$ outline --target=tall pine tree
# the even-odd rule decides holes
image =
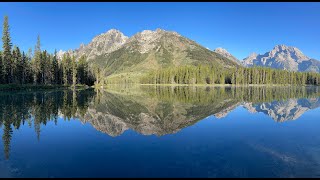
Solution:
[[[12,46],[10,34],[9,30],[8,17],[9,16],[5,16],[4,18],[3,29],[3,37],[2,35],[3,49],[2,58],[3,62],[2,73],[4,78],[4,82],[7,83],[12,83],[11,71],[12,69],[12,57],[11,50]]]

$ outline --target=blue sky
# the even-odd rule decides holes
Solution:
[[[81,43],[89,43],[92,38],[112,28],[118,29],[126,35],[130,36],[145,29],[154,30],[158,28],[175,31],[189,38],[210,49],[214,49],[218,47],[223,47],[238,58],[243,59],[252,52],[263,53],[270,50],[277,44],[284,44],[297,47],[306,55],[320,60],[320,3],[220,3],[215,2],[199,3],[156,3],[152,2],[146,3],[102,3],[68,3],[64,2],[48,3],[16,3],[0,3],[0,12],[1,18],[0,25],[2,31],[3,16],[8,14],[11,31],[12,42],[25,50],[35,46],[37,34],[41,35],[42,48],[53,52],[55,48],[65,50],[78,48]]]

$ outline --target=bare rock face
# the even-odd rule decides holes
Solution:
[[[235,62],[240,65],[242,65],[242,63],[235,57],[231,54],[225,49],[220,47],[217,48],[213,51],[223,56],[224,57],[229,59]]]
[[[125,46],[126,49],[130,49],[132,51],[137,51],[142,54],[149,53],[151,52],[155,54],[162,54],[163,49],[173,54],[184,51],[188,49],[193,49],[197,47],[195,46],[199,46],[197,43],[189,39],[182,36],[176,32],[174,31],[169,31],[157,28],[155,31],[149,30],[145,30],[134,35],[134,36],[130,37]]]
[[[292,71],[299,71],[303,72],[308,71],[315,72],[319,72],[320,66],[320,62],[316,60],[310,58],[303,54],[299,49],[295,47],[291,47],[284,45],[277,45],[270,52],[266,52],[264,55],[254,53],[252,54],[248,57],[243,60],[243,65],[247,67],[258,66],[268,67],[287,70]]]
[[[79,49],[75,50],[75,53],[78,58],[82,55],[86,55],[88,59],[92,59],[102,54],[107,54],[112,52],[118,49],[125,44],[128,39],[128,37],[126,36],[118,30],[114,29],[112,29],[104,33],[97,36],[87,45],[82,44]]]
[[[250,67],[254,65],[254,61],[257,61],[258,54],[256,53],[251,53],[248,57],[243,60],[242,62],[244,66]]]
[[[135,35],[128,40],[128,45],[127,47],[129,48],[131,44],[129,43],[135,43],[136,47],[135,45],[134,48],[137,48],[138,51],[143,54],[148,52],[156,47],[160,41],[161,38],[168,33],[174,33],[172,32],[171,32],[159,29],[154,30],[156,31],[146,30],[140,32]]]
[[[89,44],[85,45],[86,44],[81,44],[79,48],[75,50],[69,50],[68,53],[71,55],[75,55],[76,59],[77,59],[83,55],[87,55],[87,60],[93,59],[98,56],[104,54],[108,54],[112,52],[117,50],[124,45],[129,38],[123,34],[123,33],[118,30],[114,29],[110,29],[110,30],[95,37],[92,40]],[[60,50],[57,54],[58,54],[59,59],[62,59],[63,54],[67,52]]]

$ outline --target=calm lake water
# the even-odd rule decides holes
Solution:
[[[236,88],[224,87],[217,88],[209,87],[170,87],[146,86],[122,87],[118,86],[100,90],[17,92],[0,92],[0,143],[0,177],[320,177],[320,88],[313,87],[303,88],[273,87],[275,88],[257,87]]]

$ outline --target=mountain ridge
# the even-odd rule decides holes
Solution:
[[[277,45],[271,50],[263,54],[252,53],[248,57],[243,59],[242,64],[246,67],[260,66],[265,67],[269,67],[278,69],[282,69],[291,71],[308,72],[320,72],[320,61],[310,58],[302,53],[302,51],[296,47],[291,46],[287,46],[283,44],[279,44],[281,45]]]
[[[277,45],[271,50],[263,54],[252,53],[241,61],[234,56],[225,49],[221,47],[211,50],[186,37],[174,31],[170,31],[158,28],[154,30],[145,30],[138,32],[130,37],[123,34],[120,30],[113,28],[96,36],[87,44],[81,43],[79,48],[72,50],[58,52],[58,56],[61,60],[63,54],[67,52],[75,56],[77,60],[81,55],[86,55],[88,61],[104,70],[104,76],[108,76],[121,73],[140,74],[152,70],[156,70],[160,68],[173,67],[184,65],[212,64],[223,67],[235,67],[240,66],[249,67],[258,66],[267,67],[292,71],[307,72],[320,72],[320,61],[316,60],[305,55],[297,47],[289,46],[283,44]]]

